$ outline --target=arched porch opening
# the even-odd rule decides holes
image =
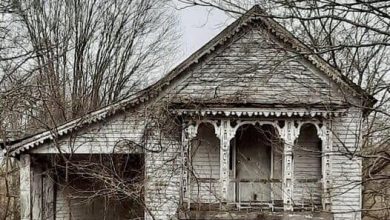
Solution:
[[[197,203],[215,203],[219,201],[218,195],[219,193],[220,165],[220,141],[216,134],[215,129],[213,124],[205,122],[198,124],[196,137],[191,142],[190,166],[191,180],[191,201]]]
[[[316,210],[321,208],[321,202],[322,186],[321,182],[322,176],[322,142],[318,135],[317,127],[312,124],[308,123],[302,125],[300,129],[300,133],[295,143],[294,150],[294,172],[295,180],[293,197],[294,209],[303,209]]]
[[[279,135],[273,125],[267,124],[262,125],[256,124],[244,124],[237,129],[235,137],[231,143],[230,156],[230,172],[232,183],[230,188],[234,189],[234,193],[228,193],[234,196],[234,201],[242,207],[248,206],[253,207],[257,205],[259,206],[272,208],[276,205],[282,207],[283,194],[282,193],[282,158],[283,148]]]

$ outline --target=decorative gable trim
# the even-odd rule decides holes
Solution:
[[[309,118],[317,117],[326,118],[339,117],[345,114],[346,110],[345,109],[333,110],[325,110],[315,109],[311,110],[302,108],[296,109],[298,108],[291,109],[283,108],[279,109],[263,108],[262,109],[256,108],[231,108],[227,109],[221,108],[211,108],[207,109],[176,109],[172,110],[172,113],[181,116],[217,116],[238,117],[236,118],[245,117],[263,117],[267,118],[269,117],[273,118],[300,117],[311,117]]]
[[[255,22],[260,22],[265,26],[266,30],[284,45],[300,54],[316,67],[330,77],[336,83],[352,92],[353,96],[363,98],[365,101],[364,105],[370,107],[376,102],[375,98],[371,96],[358,86],[344,76],[337,70],[297,39],[288,31],[268,15],[257,5],[256,5],[241,17],[226,28],[219,34],[175,68],[163,78],[149,87],[133,95],[128,98],[88,114],[80,118],[76,119],[50,130],[16,141],[11,144],[3,144],[1,148],[7,148],[9,156],[15,156],[27,151],[42,144],[70,133],[90,124],[99,122],[110,116],[134,107],[146,102],[160,95],[162,91],[166,90],[177,79],[184,75],[191,66],[196,65],[199,61],[225,43],[244,28]]]

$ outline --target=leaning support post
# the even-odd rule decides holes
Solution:
[[[181,151],[182,163],[182,172],[181,177],[182,175],[181,187],[182,191],[181,192],[183,200],[182,199],[181,203],[186,202],[187,204],[187,208],[190,209],[191,191],[191,175],[189,171],[192,169],[191,164],[190,156],[191,152],[191,141],[196,137],[197,131],[197,126],[190,123],[186,124],[186,123],[183,124],[182,141],[182,147]]]
[[[42,210],[43,211],[42,215],[45,220],[55,219],[55,184],[53,175],[50,170],[46,170],[43,177],[42,182],[43,199]]]
[[[21,220],[30,220],[32,219],[31,212],[32,212],[31,205],[31,198],[32,200],[31,193],[31,158],[29,154],[22,154],[20,157],[20,212]]]
[[[41,168],[37,166],[34,166],[30,168],[31,181],[31,189],[30,187],[31,193],[31,207],[32,219],[42,219],[43,209],[43,202],[45,202],[44,197],[43,184],[42,186],[43,182],[42,174],[43,172]]]

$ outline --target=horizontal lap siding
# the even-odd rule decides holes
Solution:
[[[220,185],[219,181],[200,181],[192,180],[190,189],[191,191],[191,203],[217,203],[221,201],[219,193],[220,191]]]
[[[218,138],[215,134],[215,129],[214,131],[213,125],[206,124],[201,124],[198,129],[198,133],[196,137],[192,142],[191,149],[191,160],[192,174],[190,190],[191,190],[191,201],[199,203],[215,203],[220,201],[218,194],[219,194],[220,190],[219,186],[220,170],[220,142]]]
[[[322,183],[318,181],[319,182],[300,182],[296,181],[294,184],[294,194],[293,201],[296,206],[303,206],[309,208],[317,209],[321,209],[322,208],[321,203]]]
[[[193,174],[196,178],[206,179],[219,179],[219,175],[220,169],[219,171],[220,164],[219,155],[219,142],[217,142],[218,146],[200,145],[196,152],[195,151],[192,158],[192,162]]]
[[[92,198],[88,195],[82,196],[82,193],[70,190],[69,188],[59,187],[56,196],[56,219],[67,220],[72,219],[83,220],[108,219],[117,220],[124,219],[131,211],[123,207],[127,206],[120,204],[121,201],[110,201],[106,200],[102,197],[98,198]]]
[[[145,219],[152,219],[152,215],[156,219],[170,219],[176,215],[179,204],[179,198],[181,189],[180,186],[181,160],[180,154],[181,152],[181,146],[177,140],[177,137],[162,137],[160,141],[149,144],[148,149],[157,151],[156,153],[150,152],[146,153],[145,164],[146,173],[145,192],[146,193],[145,200],[148,209],[145,214],[146,215]],[[155,139],[160,139],[158,134],[154,134]]]
[[[294,194],[293,201],[295,205],[300,206],[308,206],[316,209],[321,208],[321,196],[322,192],[321,175],[322,170],[321,167],[321,142],[317,135],[317,130],[313,125],[309,126],[305,125],[301,128],[297,143],[294,147],[294,176],[295,180],[294,187]]]
[[[181,169],[180,162],[180,145],[178,141],[179,137],[167,137],[161,136],[156,129],[152,129],[153,133],[148,138],[144,137],[144,129],[148,119],[141,109],[139,112],[128,112],[119,114],[103,122],[95,124],[82,130],[73,136],[75,138],[67,138],[60,141],[59,147],[65,152],[74,151],[77,153],[93,153],[97,154],[102,153],[145,153],[145,203],[147,207],[146,215],[145,219],[150,219],[151,214],[156,219],[169,219],[176,215],[179,201],[180,183],[180,173]],[[56,219],[69,219],[70,208],[68,200],[60,189],[57,193],[56,204]],[[48,145],[44,148],[40,148],[34,153],[44,153],[53,152],[58,148]],[[144,140],[147,140],[145,148],[141,147],[130,148],[124,145],[130,141],[139,144],[145,143]],[[78,209],[77,206],[72,206],[74,215],[82,215],[85,208]],[[156,153],[151,152],[156,150]]]
[[[342,98],[334,97],[333,88],[319,76],[315,74],[301,63],[294,54],[290,54],[266,37],[267,33],[253,29],[226,47],[218,49],[204,63],[200,63],[189,73],[189,77],[180,82],[175,88],[168,92],[169,96],[174,98],[173,101],[212,102],[217,103],[225,102],[274,104],[279,103],[286,104],[303,103],[312,104],[333,101],[342,102]],[[180,155],[181,147],[176,137],[161,137],[156,133],[149,140],[145,157],[145,203],[148,209],[146,219],[171,219],[176,213],[179,206],[181,161]],[[93,125],[79,133],[76,138],[60,142],[60,147],[76,149],[81,152],[106,153],[129,151],[120,147],[120,140],[130,140],[140,144],[143,138],[145,125],[148,120],[141,112],[122,113]],[[356,183],[361,180],[360,160],[349,160],[343,155],[334,155],[332,159],[332,175],[333,179],[332,200],[332,210],[336,212],[344,212],[360,209],[360,185],[354,186],[351,181]],[[344,118],[335,120],[333,124],[334,131],[340,138],[347,148],[353,151],[356,146],[356,130],[358,126],[355,113],[350,113]],[[191,186],[191,193],[199,195],[202,201],[211,201],[211,196],[207,191],[218,190],[219,186],[217,182],[200,184],[200,191],[197,187]],[[201,163],[206,157],[201,158],[195,163],[202,175],[216,177],[219,171],[217,160],[208,160],[212,168],[208,174]],[[57,197],[57,219],[67,219],[65,206],[66,202],[64,198]],[[336,219],[353,219],[353,214],[336,214]],[[334,149],[338,149],[335,145],[341,146],[334,137]],[[35,153],[44,153],[47,148],[41,148]],[[213,154],[211,158],[220,158],[217,154]],[[303,194],[302,187],[301,191],[297,190],[296,194]],[[154,153],[149,150],[159,151]],[[316,188],[315,185],[308,188]]]
[[[360,130],[361,113],[359,109],[351,108],[347,114],[343,117],[334,119],[332,127],[333,129],[333,148],[334,154],[332,158],[332,172],[333,188],[331,189],[332,195],[332,211],[335,212],[335,219],[350,219],[357,220],[361,219],[361,183],[362,179],[361,160],[362,159],[355,156],[351,158],[351,154],[360,148],[359,142],[360,138],[359,134]]]
[[[125,145],[129,141],[138,144],[142,143],[142,139],[144,134],[144,128],[146,123],[146,119],[142,112],[129,112],[127,113],[119,114],[112,118],[111,118],[104,122],[94,124],[81,130],[69,137],[64,138],[58,142],[59,146],[53,146],[54,144],[39,148],[33,151],[33,153],[51,153],[58,152],[58,147],[64,153],[96,153],[94,154],[103,153],[121,153],[142,152],[143,148],[136,147],[132,148]]]
[[[69,208],[68,200],[64,194],[62,188],[57,188],[56,199],[55,197],[56,204],[55,208],[56,206],[55,215],[57,220],[66,220],[70,219],[69,216],[70,211]]]
[[[304,102],[308,103],[327,102],[333,98],[330,98],[332,89],[322,78],[318,76],[298,61],[297,56],[287,52],[278,45],[267,39],[266,34],[259,30],[253,29],[226,47],[216,51],[216,55],[205,62],[200,64],[189,73],[190,77],[183,81],[172,92],[176,99],[184,101],[212,102],[216,103],[225,101],[242,103],[243,102],[264,103],[291,103]],[[340,101],[340,99],[335,98],[335,100]]]

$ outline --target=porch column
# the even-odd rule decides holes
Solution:
[[[234,137],[235,133],[234,128],[231,127],[231,125],[230,120],[226,119],[222,119],[224,120],[221,120],[221,124],[218,128],[218,136],[220,140],[220,178],[221,202],[227,202],[228,198],[229,176],[229,154],[230,142],[233,137]]]
[[[294,177],[293,172],[293,148],[295,140],[299,134],[299,130],[294,125],[294,120],[286,120],[284,126],[281,130],[281,137],[284,141],[283,160],[283,195],[284,211],[293,211],[293,206],[292,202],[293,194],[293,181]]]
[[[322,142],[322,185],[323,189],[322,200],[323,210],[327,211],[331,211],[331,195],[330,188],[332,184],[331,177],[331,169],[332,171],[331,164],[332,142],[331,121],[326,121],[328,122],[324,123],[320,130],[318,131],[318,135]]]
[[[42,207],[44,192],[43,193],[42,179],[43,181],[42,174],[43,172],[41,168],[36,165],[32,166],[31,165],[30,173],[31,177],[30,181],[31,185],[30,189],[31,193],[31,203],[32,219],[42,219],[43,205]]]
[[[46,170],[42,175],[42,189],[43,195],[42,214],[42,218],[46,220],[54,219],[55,217],[55,189],[55,185],[54,178],[53,174],[51,170]]]
[[[30,220],[32,219],[31,212],[32,212],[31,207],[31,201],[32,197],[31,192],[31,158],[29,154],[22,154],[20,157],[20,212],[21,220]]]
[[[188,208],[190,208],[191,191],[190,186],[190,177],[189,173],[190,165],[189,157],[191,150],[191,141],[196,137],[197,131],[197,126],[192,124],[183,124],[182,143],[182,149],[181,153],[182,161],[182,185],[181,189],[182,195],[180,196],[181,200],[180,203],[184,202],[184,198],[186,198],[187,202]]]
[[[22,220],[41,219],[54,219],[55,214],[54,205],[55,201],[54,194],[54,182],[50,174],[50,170],[45,170],[37,164],[33,164],[31,155],[27,154],[22,154],[20,157],[20,214]]]

